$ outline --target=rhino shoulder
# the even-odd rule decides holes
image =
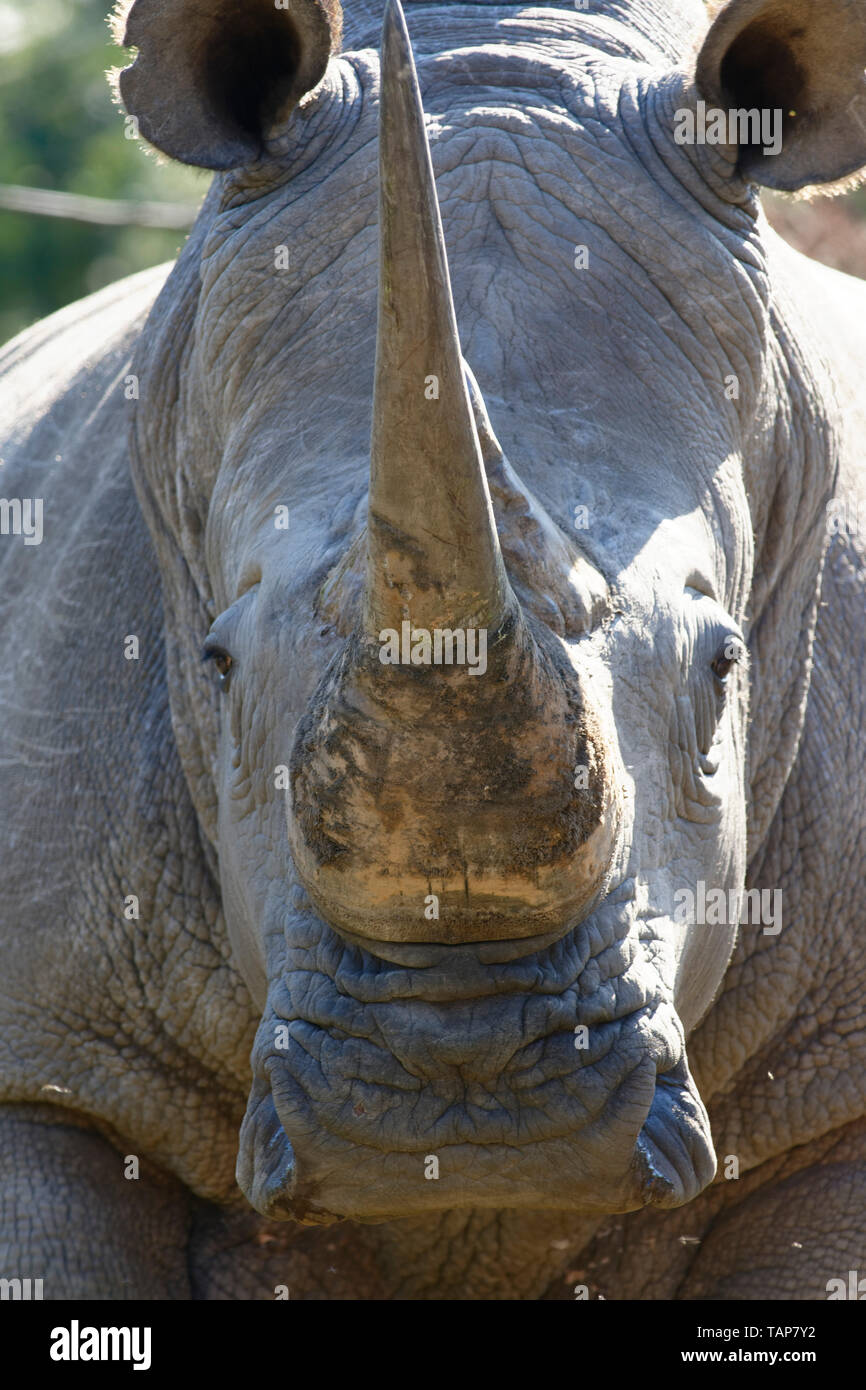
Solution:
[[[0,535],[0,637],[5,657],[0,675],[0,760],[4,765],[0,820],[6,846],[0,944],[7,963],[0,986],[0,1101],[31,1104],[50,1098],[129,1137],[134,1152],[151,1152],[165,1126],[140,1098],[160,1096],[155,1108],[171,1115],[171,1154],[191,1152],[197,1141],[187,1119],[197,1108],[189,1056],[209,1056],[213,1042],[197,1036],[177,1042],[175,1019],[188,1017],[190,970],[216,992],[202,1016],[230,1020],[229,1076],[249,1051],[248,1018],[233,972],[225,970],[216,896],[202,859],[194,813],[182,780],[168,710],[159,573],[128,465],[129,377],[139,333],[169,269],[162,266],[119,283],[45,320],[10,343],[0,356],[1,490],[7,502],[8,533]],[[183,1176],[205,1192],[232,1190],[237,1112],[227,1126],[209,1100],[193,1127],[209,1134],[222,1130],[218,1163],[180,1160]],[[13,528],[20,514],[36,534]],[[244,1109],[240,1082],[234,1111]]]
[[[50,417],[55,434],[73,438],[77,422],[89,418],[96,402],[101,402],[124,361],[172,267],[169,263],[132,275],[62,309],[19,334],[0,350],[0,438],[4,447],[4,484],[22,452],[21,462],[45,466],[61,449],[55,449],[47,460],[39,457],[38,423]]]

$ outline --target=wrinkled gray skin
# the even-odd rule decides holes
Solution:
[[[826,533],[828,499],[860,499],[866,287],[797,256],[773,236],[729,149],[677,147],[671,133],[708,21],[693,0],[611,0],[584,17],[571,7],[407,5],[425,106],[462,344],[512,468],[605,581],[605,612],[586,635],[561,641],[614,732],[625,819],[607,898],[554,945],[365,946],[347,941],[313,909],[294,876],[274,768],[289,761],[295,727],[344,641],[320,591],[365,526],[376,323],[378,0],[349,0],[342,46],[313,97],[281,123],[260,162],[217,176],[179,263],[115,285],[26,332],[3,352],[3,495],[45,497],[44,543],[2,537],[3,970],[0,1272],[44,1277],[46,1297],[272,1298],[281,1284],[296,1298],[570,1297],[575,1281],[608,1298],[815,1298],[866,1258],[862,892],[864,817],[864,555],[857,535]],[[676,925],[673,893],[698,882],[734,888],[782,889],[783,930]],[[751,654],[720,693],[708,668],[721,642],[742,632]],[[200,651],[214,620],[236,664],[224,695]],[[542,608],[547,581],[540,542],[511,573]],[[279,1216],[354,1218],[324,1229],[266,1219],[249,1204]],[[139,1181],[123,1180],[124,1156],[139,1156]],[[355,594],[347,579],[335,607],[351,614]],[[126,634],[139,636],[140,659],[123,659]],[[139,897],[140,921],[124,920],[126,895]],[[277,504],[290,506],[289,531],[273,526]],[[588,1052],[572,1046],[579,1023],[590,1027]],[[136,372],[141,399],[125,399],[124,378]],[[426,1155],[439,1156],[439,1181],[424,1179]],[[289,1048],[274,1050],[279,1022],[289,1021]],[[278,244],[289,246],[290,269],[273,269]],[[589,527],[574,531],[575,506],[589,507]]]

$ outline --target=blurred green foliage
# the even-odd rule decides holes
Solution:
[[[113,103],[105,71],[126,62],[125,51],[114,46],[105,20],[112,0],[0,0],[0,182],[111,198],[198,202],[210,182],[207,174],[156,160],[138,141],[125,139],[123,116]],[[46,314],[118,278],[174,257],[186,233],[137,227],[101,227],[0,209],[0,342]]]

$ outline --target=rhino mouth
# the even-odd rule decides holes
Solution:
[[[306,1174],[281,1119],[274,1088],[259,1078],[254,1086],[241,1134],[238,1182],[253,1207],[269,1219],[292,1219],[304,1225],[328,1224],[341,1219],[376,1222],[459,1208],[501,1208],[607,1214],[631,1212],[649,1204],[670,1209],[691,1201],[714,1177],[716,1165],[702,1104],[690,1079],[682,1080],[679,1067],[658,1078],[646,1119],[640,1130],[629,1163],[618,1171],[604,1168],[604,1155],[589,1163],[577,1137],[543,1141],[537,1146],[440,1145],[436,1153],[417,1151],[365,1154],[364,1147],[330,1139]],[[316,1150],[306,1145],[302,1157],[316,1158]]]
[[[422,969],[401,969],[349,947],[320,922],[294,923],[288,960],[271,989],[253,1055],[253,1083],[240,1139],[237,1180],[254,1208],[269,1217],[318,1224],[342,1218],[376,1221],[457,1208],[559,1209],[585,1213],[628,1212],[649,1204],[671,1208],[692,1200],[715,1175],[715,1160],[706,1113],[688,1070],[681,1025],[652,965],[656,953],[642,949],[653,925],[645,919],[622,930],[622,903],[613,902],[552,947],[492,966],[468,950]]]

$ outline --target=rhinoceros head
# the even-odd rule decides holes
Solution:
[[[218,868],[232,952],[261,1014],[237,1176],[251,1203],[269,1216],[382,1218],[460,1206],[617,1211],[689,1201],[716,1171],[707,1116],[686,1060],[686,1042],[718,993],[736,937],[741,888],[782,792],[801,727],[833,457],[819,366],[806,362],[772,286],[767,236],[749,179],[786,188],[844,177],[866,160],[866,134],[855,118],[866,45],[863,6],[731,0],[692,49],[700,5],[649,0],[570,7],[412,5],[418,75],[398,0],[387,0],[380,54],[373,47],[372,0],[348,9],[350,51],[338,58],[336,0],[212,4],[135,0],[124,40],[140,50],[119,91],[150,143],[183,161],[222,171],[142,339],[133,465],[162,568],[173,723],[209,854]],[[735,139],[697,144],[677,135],[710,104],[779,108],[784,135],[775,154]]]

